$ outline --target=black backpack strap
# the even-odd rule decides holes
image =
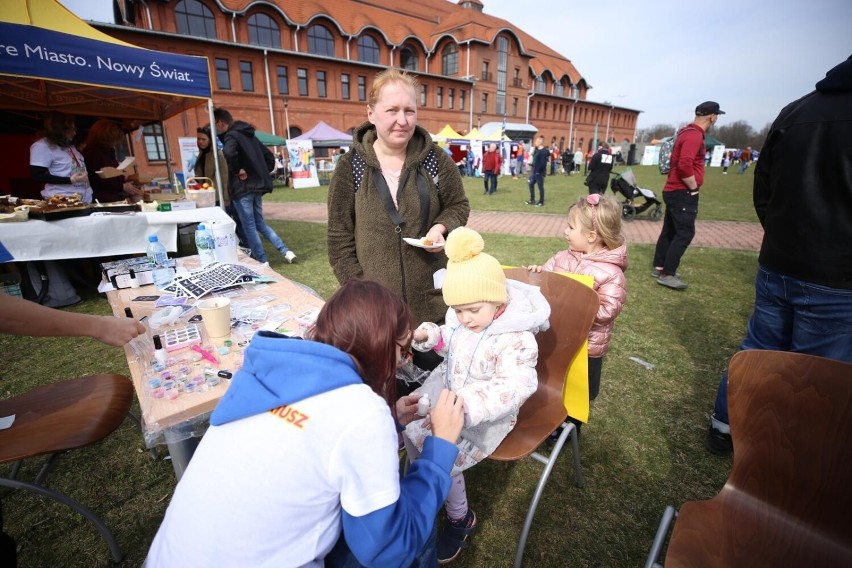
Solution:
[[[360,188],[364,173],[367,167],[366,161],[364,159],[357,151],[353,149],[351,159],[351,165],[354,184],[354,191],[357,192]]]

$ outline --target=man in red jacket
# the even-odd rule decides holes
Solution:
[[[708,101],[696,106],[694,121],[679,131],[671,156],[671,168],[662,192],[666,208],[663,226],[656,245],[652,274],[661,285],[677,290],[685,290],[688,286],[678,277],[677,270],[681,259],[695,235],[695,225],[698,209],[699,191],[704,181],[705,165],[704,133],[715,124],[720,114],[725,114],[716,102]]]
[[[497,189],[497,176],[499,175],[502,163],[502,158],[500,154],[497,150],[497,144],[491,143],[483,154],[482,166],[484,178],[484,193],[489,195],[495,193]]]

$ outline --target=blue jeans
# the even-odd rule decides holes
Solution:
[[[806,282],[759,266],[755,285],[756,293],[754,309],[748,323],[746,336],[740,346],[740,350],[753,349],[787,351],[814,355],[852,363],[852,290],[837,289]],[[728,374],[726,370],[719,385],[714,408],[714,418],[728,424],[727,392]]]
[[[535,202],[535,186],[537,183],[539,190],[539,195],[540,197],[538,202],[542,204],[544,203],[544,172],[531,172],[528,182],[530,194],[530,201]]]
[[[496,192],[497,186],[497,174],[495,173],[486,171],[484,174],[484,188],[486,194],[492,194]]]
[[[685,190],[663,192],[663,197],[666,207],[663,226],[656,245],[653,267],[662,267],[666,275],[675,275],[681,259],[695,235],[695,226],[697,215],[699,198],[698,194],[692,196]]]
[[[262,211],[262,194],[256,193],[251,193],[232,200],[232,204],[237,213],[249,247],[251,251],[251,257],[261,263],[269,261],[259,235],[262,235],[283,255],[290,251],[281,238],[265,222]]]

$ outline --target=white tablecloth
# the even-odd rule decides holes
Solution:
[[[0,242],[11,254],[14,261],[50,260],[140,254],[146,252],[148,235],[155,234],[168,251],[177,251],[178,225],[229,219],[228,215],[218,206],[191,210],[127,214],[95,215],[52,221],[31,220],[20,223],[0,223]]]

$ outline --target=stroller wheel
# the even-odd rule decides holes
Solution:
[[[663,216],[663,209],[662,205],[658,204],[650,213],[650,219],[654,221],[659,221]]]
[[[636,211],[635,207],[628,203],[622,205],[622,213],[623,219],[627,221],[631,221],[635,220],[636,216]]]

